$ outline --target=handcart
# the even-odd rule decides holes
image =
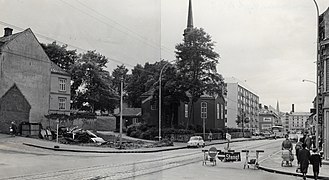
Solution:
[[[207,165],[206,164],[208,160],[214,167],[216,164],[216,157],[218,153],[218,151],[215,147],[211,147],[209,150],[203,149],[202,152],[204,153],[203,158],[203,165]]]
[[[294,159],[292,152],[289,150],[286,149],[282,150],[282,159],[281,166],[283,167],[285,165],[291,167],[292,167],[292,162]]]
[[[255,170],[256,169],[259,167],[258,159],[259,157],[259,153],[263,153],[265,151],[263,150],[243,150],[241,151],[246,153],[246,159],[244,165],[244,170],[247,166],[249,169],[249,166],[253,166]]]

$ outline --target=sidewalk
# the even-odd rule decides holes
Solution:
[[[293,164],[292,167],[285,167],[287,166],[282,167],[281,164],[282,160],[281,155],[281,151],[278,151],[278,152],[263,160],[259,162],[259,169],[274,173],[278,173],[283,174],[295,176],[301,176],[301,173],[296,173],[297,164],[296,157],[295,159],[292,164]],[[327,179],[329,180],[329,161],[323,161],[322,167],[320,168],[319,179]],[[310,165],[308,170],[307,177],[308,178],[313,178],[313,174],[312,165]]]
[[[144,147],[136,149],[119,149],[108,147],[79,145],[63,144],[57,143],[54,141],[50,141],[41,139],[22,137],[18,136],[12,137],[6,134],[0,134],[0,142],[8,142],[12,143],[21,144],[28,146],[45,149],[57,151],[79,152],[92,153],[150,153],[157,152],[174,150],[187,148],[187,143],[174,142],[174,146],[160,147],[154,147],[150,148]],[[206,146],[218,144],[223,144],[227,142],[226,140],[214,140],[210,142],[206,141]],[[233,139],[232,142],[236,142],[245,141],[256,140],[260,138],[243,138]]]

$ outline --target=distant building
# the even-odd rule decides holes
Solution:
[[[292,112],[288,114],[287,113],[288,119],[288,124],[287,122],[289,129],[287,129],[291,132],[295,132],[302,131],[300,132],[307,130],[307,122],[311,114],[312,113],[306,112]]]
[[[70,104],[70,75],[51,62],[33,33],[30,28],[16,34],[12,34],[13,30],[9,28],[5,28],[5,36],[0,38],[0,123],[0,132],[9,133],[9,126],[11,121],[15,121],[19,125],[23,123],[42,123],[45,127],[47,124],[45,115],[52,113],[65,113],[69,114]]]
[[[259,128],[260,132],[271,131],[272,127],[275,126],[280,125],[279,122],[280,119],[278,114],[274,111],[272,110],[267,106],[262,107],[262,105],[259,105]]]
[[[233,128],[237,128],[237,127],[241,128],[242,126],[240,123],[239,127],[236,122],[238,116],[239,116],[244,113],[245,113],[245,117],[248,118],[249,122],[244,125],[244,128],[252,131],[259,130],[259,126],[258,122],[259,118],[259,107],[258,109],[259,101],[259,97],[249,89],[248,90],[247,86],[240,82],[238,79],[234,78],[228,78],[224,80],[226,80],[227,92],[226,100],[227,106],[227,127]]]

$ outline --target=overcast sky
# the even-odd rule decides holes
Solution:
[[[215,49],[220,55],[218,70],[225,78],[232,77],[238,78],[260,97],[260,103],[275,106],[278,99],[280,106],[280,110],[286,112],[291,110],[291,104],[295,104],[295,111],[309,111],[315,94],[315,84],[307,82],[303,83],[303,79],[315,81],[316,39],[316,11],[313,0],[192,0],[194,26],[205,30],[216,43]],[[70,45],[69,49],[76,49],[80,52],[87,50],[95,50],[109,58],[110,62],[107,66],[110,73],[117,65],[125,64],[129,69],[139,63],[160,61],[160,59],[171,60],[175,59],[174,49],[176,44],[181,42],[183,31],[186,27],[187,18],[188,0],[33,0],[0,0],[0,28],[12,27],[15,33],[30,27],[41,43],[49,43],[55,40],[60,44],[64,43]],[[321,14],[329,7],[329,0],[317,0]]]

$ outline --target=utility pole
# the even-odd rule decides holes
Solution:
[[[122,127],[123,129],[122,125],[123,127],[122,122],[123,124],[122,120],[122,116],[123,102],[123,77],[121,77],[121,86],[120,101],[120,144],[119,142],[120,146],[120,150],[122,147]]]

